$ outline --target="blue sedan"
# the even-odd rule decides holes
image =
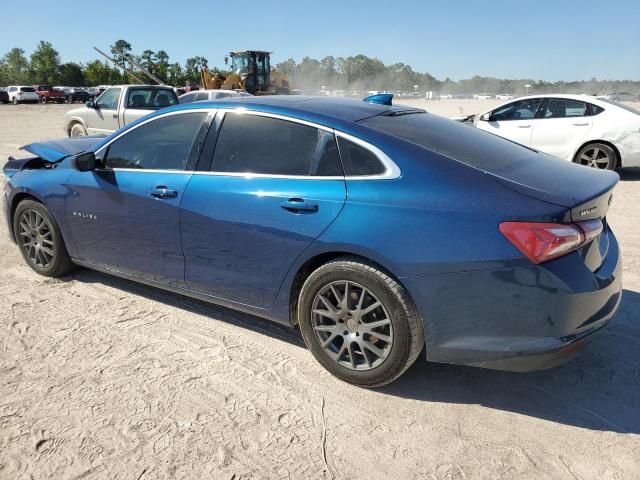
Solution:
[[[356,100],[294,96],[240,98],[176,106],[153,113],[104,138],[81,137],[24,146],[30,157],[6,163],[4,197],[10,232],[28,265],[40,275],[63,276],[77,264],[298,327],[310,351],[329,372],[350,383],[370,387],[384,385],[399,377],[422,353],[430,361],[518,371],[547,368],[566,360],[615,316],[622,295],[619,246],[605,219],[618,175],[567,163],[490,134],[413,108],[392,105],[389,97]]]

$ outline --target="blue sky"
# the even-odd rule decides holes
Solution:
[[[549,80],[618,79],[640,80],[640,1],[511,0],[507,1],[374,1],[326,0],[310,2],[301,1],[244,1],[231,6],[229,2],[185,2],[161,0],[111,0],[76,3],[40,0],[30,8],[21,5],[15,21],[7,21],[5,15],[0,28],[0,55],[17,45],[30,53],[39,40],[49,40],[60,53],[63,61],[88,61],[98,58],[91,46],[106,50],[119,37],[129,41],[137,53],[147,49],[168,51],[172,61],[184,62],[187,57],[201,55],[208,58],[211,66],[222,66],[225,53],[231,50],[250,48],[271,50],[276,63],[291,57],[299,61],[304,55],[319,58],[327,55],[348,56],[360,53],[377,57],[386,63],[402,62],[412,65],[415,70],[430,73],[438,78],[465,79],[475,74],[505,78],[529,78]],[[12,11],[16,3],[0,0],[0,9],[6,13]]]

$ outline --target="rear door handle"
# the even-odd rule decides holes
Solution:
[[[294,213],[305,212],[318,212],[318,205],[312,202],[308,202],[301,198],[291,198],[287,200],[280,203],[281,208]]]
[[[588,123],[573,123],[574,126],[587,126],[590,124]]]
[[[176,198],[178,195],[178,191],[170,189],[165,186],[157,186],[150,191],[149,194],[154,197],[161,199],[172,198]]]
[[[529,125],[518,125],[518,128],[529,128],[531,127],[530,123]]]

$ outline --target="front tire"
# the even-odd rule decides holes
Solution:
[[[17,105],[18,103],[17,97],[14,96],[12,101],[13,105]]]
[[[49,277],[59,277],[65,275],[73,269],[74,265],[69,256],[60,231],[55,221],[44,205],[32,200],[24,200],[17,206],[13,220],[13,227],[16,241],[27,264],[38,274]]]
[[[414,363],[424,345],[424,333],[421,319],[413,302],[404,288],[386,273],[377,267],[359,258],[342,257],[320,267],[309,275],[300,292],[297,311],[299,324],[305,343],[319,363],[331,373],[342,380],[355,385],[367,387],[379,387],[394,381]]]
[[[574,162],[588,167],[606,170],[614,170],[618,164],[618,158],[614,149],[609,145],[595,142],[588,144],[581,148],[575,157]]]
[[[76,124],[73,124],[70,130],[69,137],[74,137],[87,136],[87,132],[83,125],[79,123],[74,123]]]

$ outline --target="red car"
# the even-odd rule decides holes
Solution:
[[[54,101],[58,103],[65,103],[65,96],[64,92],[59,90],[55,90],[51,85],[34,85],[34,87],[41,103],[46,103],[50,101]]]

